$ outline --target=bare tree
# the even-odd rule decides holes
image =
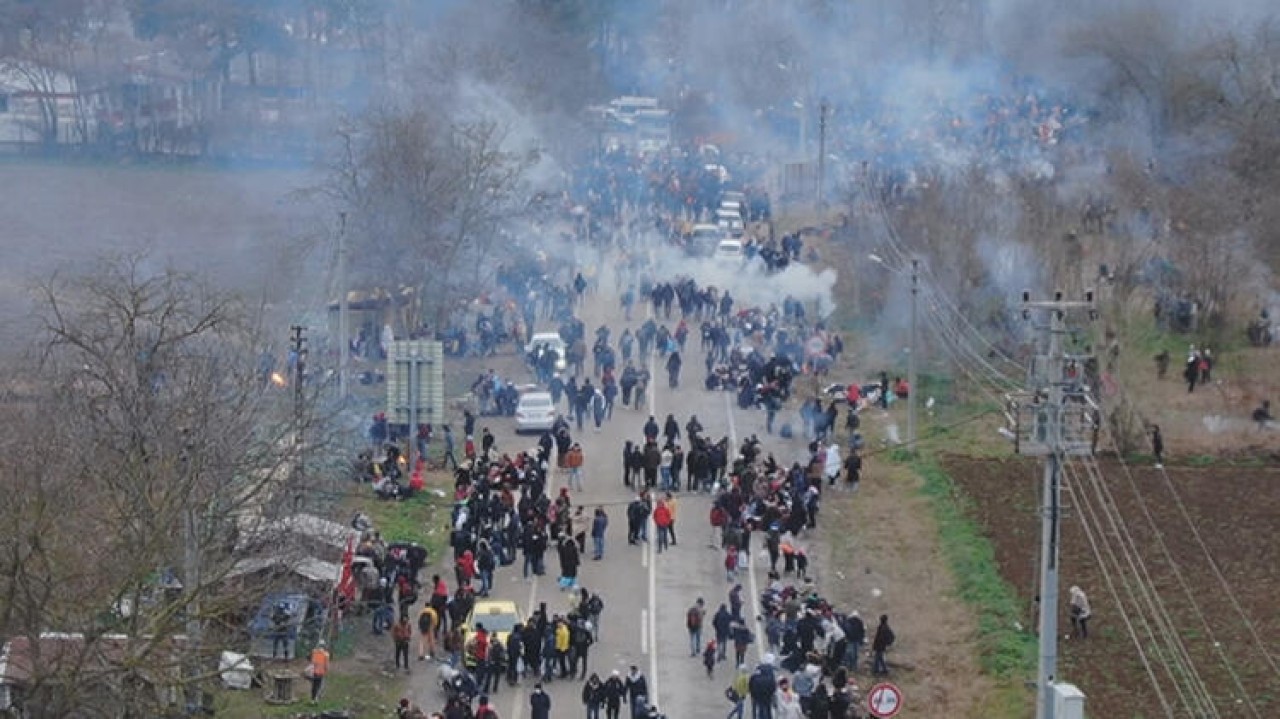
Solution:
[[[384,109],[367,114],[358,125],[340,131],[341,152],[325,188],[348,212],[357,262],[353,262],[354,274],[371,283],[393,282],[416,288],[421,305],[419,319],[442,327],[459,299],[475,292],[477,271],[497,261],[489,254],[500,225],[520,208],[526,170],[538,159],[533,151],[522,152],[509,148],[505,128],[489,119],[451,120],[423,109],[404,110]]]
[[[38,288],[44,330],[38,345],[38,374],[20,378],[38,403],[38,412],[10,397],[7,420],[20,431],[7,432],[0,474],[4,495],[21,500],[4,503],[4,519],[12,530],[0,537],[0,634],[29,646],[26,717],[155,716],[167,705],[196,690],[214,674],[220,640],[241,639],[216,633],[219,628],[243,626],[237,618],[246,599],[226,596],[219,587],[240,557],[237,533],[280,499],[298,450],[291,402],[264,387],[257,362],[258,337],[252,309],[180,272],[147,270],[144,257],[106,261],[101,270],[83,277],[55,278]],[[42,633],[51,629],[75,638],[53,646]]]

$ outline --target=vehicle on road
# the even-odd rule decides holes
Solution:
[[[717,226],[723,230],[730,237],[739,237],[745,233],[745,226],[739,213],[735,211],[728,210],[723,208],[717,211]]]
[[[557,416],[556,406],[549,392],[541,391],[525,392],[520,397],[515,411],[516,429],[517,434],[525,432],[550,430],[554,424]]]
[[[692,230],[687,239],[686,248],[688,254],[695,256],[711,256],[718,242],[726,237],[725,230],[715,224],[698,224],[693,226]]]
[[[567,361],[566,357],[567,347],[563,340],[557,332],[539,332],[534,334],[525,347],[525,355],[532,355],[538,346],[544,346],[557,352],[558,358],[556,364],[556,369],[561,372],[567,368]]]
[[[741,263],[744,257],[744,251],[742,241],[735,239],[724,239],[719,242],[716,247],[714,253],[714,257],[718,262],[731,263]]]
[[[507,600],[485,599],[476,602],[470,614],[461,628],[464,645],[469,641],[471,633],[477,625],[482,625],[489,635],[490,642],[499,642],[505,645],[508,636],[515,626],[522,622],[521,612],[515,602]]]

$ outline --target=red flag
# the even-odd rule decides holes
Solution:
[[[337,588],[337,592],[349,601],[354,601],[355,597],[355,580],[353,572],[354,542],[354,537],[349,537],[343,556],[341,573]]]

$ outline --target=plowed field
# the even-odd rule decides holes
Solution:
[[[1088,640],[1073,638],[1060,641],[1059,677],[1078,685],[1086,695],[1089,716],[1126,717],[1195,716],[1280,717],[1280,568],[1277,539],[1280,528],[1280,473],[1277,469],[1169,468],[1168,481],[1155,469],[1101,461],[1099,467],[1118,517],[1114,524],[1103,516],[1099,485],[1072,471],[1065,474],[1063,539],[1061,561],[1060,637],[1069,634],[1067,588],[1077,584],[1089,595],[1093,612]],[[1041,470],[1035,462],[978,460],[951,457],[944,464],[957,485],[972,501],[971,514],[993,541],[1002,574],[1026,601],[1025,627],[1034,631],[1037,566],[1040,538],[1038,507]],[[1200,681],[1196,681],[1174,658],[1178,647],[1155,623],[1161,607],[1168,616]],[[1155,689],[1123,616],[1127,614],[1154,674]],[[1188,711],[1203,690],[1218,713]],[[1134,577],[1145,569],[1159,602],[1144,594]],[[1101,566],[1084,528],[1095,527],[1093,539],[1107,564]],[[1125,555],[1119,539],[1127,533],[1136,551]],[[1123,570],[1110,563],[1113,550]],[[1100,518],[1104,532],[1096,532],[1095,517]]]

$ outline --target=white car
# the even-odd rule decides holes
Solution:
[[[549,392],[539,391],[525,393],[520,396],[515,412],[516,428],[517,433],[529,431],[545,431],[550,430],[556,421],[557,415],[556,407]]]
[[[714,253],[714,258],[718,261],[732,262],[741,263],[744,257],[744,249],[741,241],[733,239],[726,239],[719,242]]]
[[[712,253],[717,243],[726,237],[725,231],[716,224],[698,224],[693,226],[692,231],[688,239],[688,249],[690,254],[697,256],[706,256]]]
[[[525,349],[526,355],[534,353],[535,349],[540,346],[544,346],[557,352],[558,356],[556,364],[556,371],[564,371],[567,367],[566,353],[568,349],[559,334],[555,332],[540,332],[534,334],[530,342],[526,344]]]
[[[744,224],[741,218],[740,214],[722,209],[717,212],[717,226],[721,228],[729,237],[739,237],[744,234],[745,230]]]

